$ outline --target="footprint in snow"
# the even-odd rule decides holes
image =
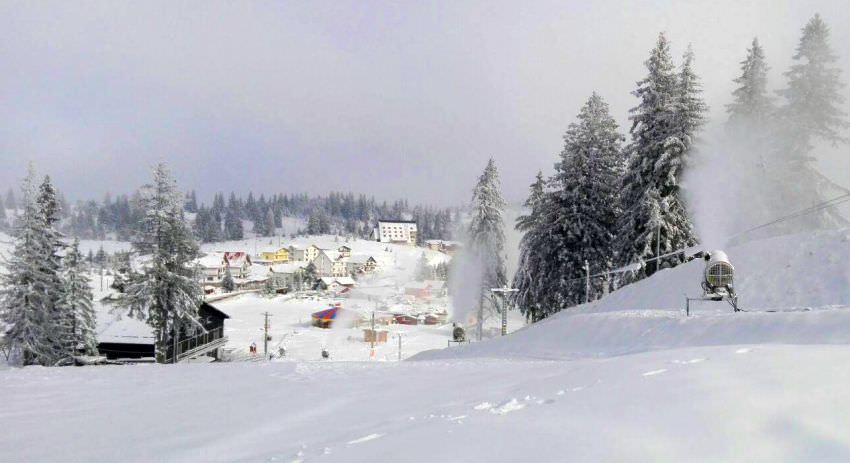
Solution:
[[[347,444],[352,445],[360,444],[366,442],[377,439],[384,436],[384,434],[374,433],[363,437],[347,442]]]
[[[667,371],[667,369],[659,369],[657,370],[649,371],[642,374],[644,377],[657,375],[663,373]]]
[[[513,398],[489,409],[490,413],[499,415],[503,415],[509,413],[520,410],[525,408],[525,404],[521,403],[514,398]]]

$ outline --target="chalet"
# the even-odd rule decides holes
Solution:
[[[259,258],[264,262],[270,264],[276,264],[289,262],[290,258],[290,252],[289,248],[283,247],[279,248],[273,248],[262,250],[259,254]]]
[[[223,253],[210,253],[198,259],[197,263],[202,279],[205,284],[216,284],[220,283],[225,273],[225,267]]]
[[[372,256],[362,255],[353,255],[346,260],[346,270],[349,274],[354,273],[371,273],[377,269],[377,261]]]
[[[320,250],[318,256],[312,260],[312,262],[319,276],[328,276],[339,277],[349,275],[346,264],[348,259],[342,256],[338,251]]]
[[[174,344],[169,342],[163,359],[165,363],[174,363],[192,360],[220,360],[221,348],[227,343],[227,338],[224,334],[224,320],[230,317],[208,303],[204,302],[199,306],[198,320],[205,330],[188,327],[181,331],[176,346],[176,360],[174,353]],[[116,321],[98,335],[98,351],[111,360],[146,361],[155,361],[155,337],[150,325],[129,316]]]
[[[248,278],[249,270],[252,264],[251,258],[248,253],[239,251],[240,252],[225,252],[223,257],[225,265],[230,268],[231,275],[235,278]]]
[[[269,277],[272,281],[272,285],[276,290],[284,288],[288,288],[296,290],[302,290],[301,286],[303,281],[303,269],[308,264],[301,262],[288,262],[290,263],[271,265],[269,268]]]
[[[321,277],[316,283],[314,287],[315,290],[341,292],[353,289],[355,285],[355,281],[350,277]]]
[[[318,256],[321,252],[323,250],[314,244],[308,246],[304,251],[304,257],[307,262],[313,262]]]
[[[429,249],[441,252],[448,255],[453,255],[462,247],[462,243],[456,241],[438,240],[426,240],[425,243],[426,247]]]
[[[419,320],[415,317],[409,315],[403,314],[396,314],[394,317],[395,323],[403,325],[419,325]]]
[[[352,249],[349,247],[344,245],[339,247],[337,251],[338,251],[341,257],[346,258],[350,258],[351,256]]]
[[[373,230],[372,237],[375,241],[386,243],[394,243],[415,246],[417,242],[417,227],[416,222],[412,221],[396,220],[378,220],[377,227]]]

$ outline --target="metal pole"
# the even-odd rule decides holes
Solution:
[[[265,318],[264,327],[264,359],[268,360],[268,342],[269,320],[269,314],[270,313],[266,312],[264,314]]]
[[[590,297],[590,280],[589,263],[586,259],[585,261],[585,265],[584,265],[586,273],[586,292],[585,303],[589,303]]]
[[[656,253],[655,251],[656,262],[656,267],[655,271],[657,272],[660,268],[660,258],[659,260],[660,252],[660,241],[661,237],[660,233],[661,229],[661,225],[660,220],[657,226]]]
[[[375,325],[375,314],[374,309],[371,315],[371,332],[370,347],[372,355],[373,357],[374,355],[375,341],[376,336]]]
[[[399,332],[398,337],[398,342],[399,340],[398,349],[398,360],[401,361],[402,359],[402,336]]]

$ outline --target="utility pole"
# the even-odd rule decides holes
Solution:
[[[590,297],[590,277],[589,264],[588,260],[585,260],[584,265],[584,266],[586,273],[586,292],[585,303],[589,303]]]
[[[501,335],[503,336],[507,335],[507,314],[509,306],[508,299],[508,295],[511,293],[515,293],[519,291],[518,289],[507,287],[507,285],[501,288],[492,288],[491,291],[494,295],[494,300],[497,300],[496,294],[501,294],[503,298],[503,302],[501,310]]]
[[[401,361],[402,359],[402,334],[400,333],[397,334],[398,340],[398,360]]]
[[[269,318],[270,314],[268,312],[264,312],[264,350],[264,359],[268,360],[268,346],[269,334],[268,334],[270,326],[269,325]]]

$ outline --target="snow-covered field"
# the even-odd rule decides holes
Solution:
[[[526,360],[377,363],[290,362],[82,368],[27,368],[3,372],[0,387],[3,399],[0,461],[147,462],[479,462],[618,462],[845,462],[850,460],[850,424],[845,415],[850,406],[849,371],[850,351],[846,346],[730,346],[678,349],[602,359],[582,359],[566,362]]]
[[[300,318],[325,301],[296,301],[245,296],[219,303],[230,315],[228,336],[241,345],[258,338],[262,311],[272,312],[273,344],[288,336],[288,359],[268,362],[73,368],[33,368],[0,370],[0,424],[15,431],[0,433],[0,461],[134,461],[358,462],[381,461],[430,462],[481,461],[850,462],[849,369],[842,367],[850,361],[850,246],[847,231],[781,237],[726,249],[736,268],[737,286],[745,312],[736,314],[724,303],[699,303],[690,318],[682,313],[684,294],[697,296],[701,262],[694,262],[656,275],[591,304],[557,315],[505,337],[460,347],[423,352],[403,362],[329,362],[316,359],[322,343],[354,360],[362,360],[366,345],[347,339],[354,334],[308,328]],[[428,347],[447,334],[420,332],[421,349]],[[382,346],[377,359],[393,358],[395,345]]]

